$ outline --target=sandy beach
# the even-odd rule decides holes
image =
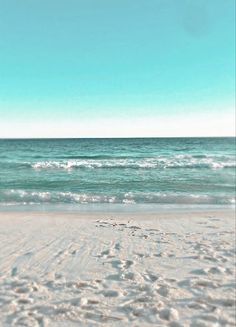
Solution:
[[[234,231],[235,223],[233,210],[203,211],[201,212],[169,212],[142,214],[144,213],[99,213],[19,212],[0,212],[0,233],[1,237],[0,260],[0,326],[159,326],[235,326],[235,236]]]

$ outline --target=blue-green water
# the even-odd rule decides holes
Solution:
[[[234,203],[235,195],[235,138],[141,138],[139,139],[82,139],[0,140],[0,205],[54,204],[111,203],[132,204],[136,203],[145,204],[213,204],[222,205]]]

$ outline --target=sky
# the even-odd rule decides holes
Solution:
[[[235,96],[235,0],[85,0],[0,0],[0,137],[94,137],[191,136],[234,136]]]

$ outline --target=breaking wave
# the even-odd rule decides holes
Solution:
[[[130,192],[117,195],[107,195],[83,193],[63,192],[52,192],[44,191],[46,192],[18,190],[0,191],[0,203],[9,204],[46,204],[67,203],[76,204],[109,203],[132,204],[139,203],[162,204],[231,204],[235,203],[235,199],[226,195],[225,197],[200,194],[187,194],[163,193],[159,192],[153,193],[144,193],[140,192],[136,193]]]
[[[110,159],[82,159],[64,160],[40,161],[30,164],[24,163],[30,165],[34,169],[65,169],[67,170],[72,169],[87,168],[91,169],[96,168],[135,168],[152,169],[157,168],[161,169],[176,168],[174,169],[183,168],[202,169],[206,168],[211,169],[234,168],[236,167],[235,161],[230,158],[213,157],[209,157],[201,155],[197,155],[193,156],[188,156],[162,157],[139,159],[141,158],[133,159],[128,158]]]

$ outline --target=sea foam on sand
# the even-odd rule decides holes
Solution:
[[[105,214],[33,213],[0,213],[0,224],[1,245],[0,250],[0,326],[7,326],[168,326],[172,327],[185,326],[235,326],[235,228],[234,211],[220,211],[147,214],[141,213]]]

